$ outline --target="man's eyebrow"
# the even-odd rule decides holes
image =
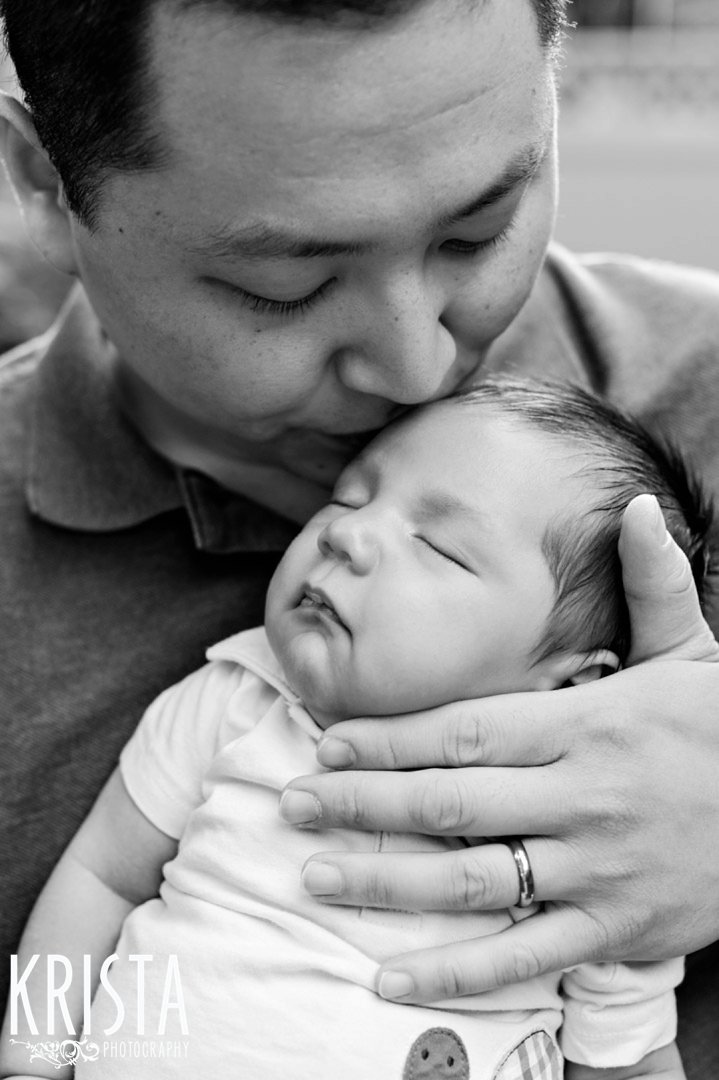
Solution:
[[[548,142],[527,147],[511,161],[502,174],[490,187],[458,211],[442,218],[438,223],[440,229],[446,229],[459,222],[495,205],[511,194],[531,181],[542,165],[548,150]]]
[[[373,253],[379,246],[378,242],[364,241],[360,242],[336,241],[320,237],[310,237],[290,228],[275,226],[267,222],[259,222],[240,228],[228,226],[187,245],[193,253],[221,260],[256,260],[328,258]],[[527,147],[512,159],[498,179],[473,199],[455,211],[443,216],[435,225],[441,231],[496,204],[530,181],[542,164],[547,152],[547,141]]]
[[[189,245],[192,252],[218,259],[233,260],[265,260],[295,258],[323,258],[358,255],[372,250],[378,246],[372,243],[337,242],[318,238],[306,237],[292,230],[273,226],[268,223],[260,222],[240,229],[227,228],[219,230],[209,236]]]

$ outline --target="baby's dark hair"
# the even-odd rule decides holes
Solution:
[[[712,560],[709,538],[714,518],[713,507],[690,467],[675,448],[653,435],[636,419],[579,387],[547,381],[493,377],[450,399],[461,406],[485,406],[547,434],[580,452],[580,462],[574,475],[586,481],[587,500],[573,513],[551,523],[543,539],[543,550],[556,584],[556,599],[546,630],[534,653],[536,662],[555,652],[612,649],[624,663],[630,650],[630,623],[622,583],[618,541],[623,513],[630,500],[645,492],[657,496],[669,533],[689,559],[701,604],[707,597]]]

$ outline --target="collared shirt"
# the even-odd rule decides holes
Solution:
[[[162,690],[201,664],[208,644],[263,621],[264,594],[273,569],[297,526],[195,473],[179,473],[149,450],[116,408],[105,361],[107,344],[83,293],[74,294],[55,328],[42,338],[9,354],[0,364],[0,716],[2,722],[0,904],[3,958],[12,950],[38,890],[86,812],[147,704]],[[671,436],[696,459],[710,487],[719,495],[719,278],[711,274],[623,259],[578,260],[555,248],[523,313],[492,349],[486,367],[570,378],[600,391]],[[9,966],[1,962],[0,980],[6,981]]]

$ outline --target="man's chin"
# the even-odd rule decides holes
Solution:
[[[361,426],[356,423],[349,422],[345,425],[339,423],[335,425],[329,424],[314,428],[291,428],[285,434],[285,438],[291,441],[295,440],[299,443],[307,441],[334,443],[341,445],[364,445],[396,418],[400,414],[394,412],[383,421],[381,420]]]
[[[383,428],[379,427],[366,430],[343,433],[328,433],[309,429],[303,430],[295,429],[288,432],[279,442],[277,449],[281,464],[290,473],[320,482],[325,474],[332,477],[332,484],[339,473]]]

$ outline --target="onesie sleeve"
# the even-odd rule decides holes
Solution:
[[[218,749],[227,703],[241,685],[246,669],[226,661],[215,661],[206,665],[163,693],[150,705],[120,756],[119,768],[128,793],[142,813],[158,828],[172,838],[180,839],[190,813],[203,801],[202,779]]]
[[[683,958],[677,958],[657,963],[601,963],[581,965],[566,972],[563,977],[564,1019],[560,1035],[562,1051],[567,1060],[600,1068],[624,1066],[638,1062],[650,1052],[670,1043],[676,1038],[677,1014],[674,989],[683,978]]]

